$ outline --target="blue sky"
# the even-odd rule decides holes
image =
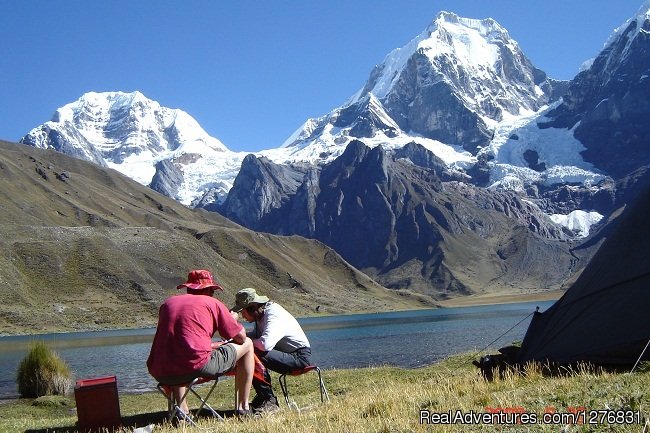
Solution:
[[[394,48],[400,47],[419,34],[442,9],[470,18],[493,18],[509,31],[533,64],[555,79],[571,79],[584,61],[596,55],[613,30],[635,14],[643,0],[332,0],[310,1],[187,0],[182,2],[168,0],[52,1],[30,0],[0,0],[0,139],[17,142],[26,132],[50,119],[56,109],[90,91],[138,91],[167,107],[183,109],[196,119],[207,132],[235,151],[255,151],[278,146],[309,117],[321,116],[343,103],[365,83],[371,70]]]

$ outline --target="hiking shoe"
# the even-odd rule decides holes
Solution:
[[[180,411],[175,415],[171,421],[171,424],[176,427],[187,426],[196,426],[196,424],[193,419],[191,415]]]
[[[250,408],[253,409],[255,409],[262,406],[264,404],[265,400],[262,396],[258,395],[256,395],[253,399],[250,404]]]
[[[253,417],[255,414],[253,410],[249,409],[241,410],[242,409],[239,409],[235,410],[235,416],[240,419],[242,418],[246,418]]]
[[[276,396],[272,394],[271,395],[270,397],[263,397],[263,396],[259,394],[255,396],[250,404],[251,409],[255,409],[261,407],[268,401],[272,402],[277,405],[279,404]]]
[[[273,398],[266,400],[259,406],[254,409],[256,414],[269,414],[277,412],[280,410],[277,400],[274,396]]]

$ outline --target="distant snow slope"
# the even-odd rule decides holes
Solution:
[[[563,226],[576,233],[577,233],[577,237],[583,238],[588,236],[590,231],[591,226],[601,221],[604,216],[596,212],[587,212],[580,210],[576,210],[567,215],[554,214],[549,216],[552,221]]]

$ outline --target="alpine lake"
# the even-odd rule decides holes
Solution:
[[[552,305],[554,301],[533,302],[362,314],[309,317],[298,319],[312,344],[312,360],[323,369],[334,368],[338,369],[386,365],[413,368],[429,365],[451,355],[463,352],[476,353],[475,359],[487,353],[495,353],[499,348],[522,340],[536,307],[543,311]],[[132,393],[154,390],[156,383],[147,371],[146,362],[155,328],[138,329],[48,334],[0,337],[0,399],[17,398],[16,372],[21,361],[25,356],[31,342],[42,341],[52,348],[68,363],[76,380],[116,375],[119,392]]]

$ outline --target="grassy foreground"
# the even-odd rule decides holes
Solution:
[[[404,369],[389,367],[324,371],[324,378],[331,396],[331,402],[321,407],[314,373],[288,379],[290,390],[300,407],[311,404],[311,408],[299,412],[289,411],[282,401],[282,411],[264,417],[241,420],[229,417],[222,423],[203,416],[198,417],[199,428],[173,427],[164,421],[165,400],[157,393],[120,395],[121,412],[125,426],[121,432],[133,432],[134,428],[154,424],[153,433],[187,431],[296,433],[313,432],[583,432],[650,432],[650,373],[647,368],[633,374],[594,373],[582,370],[565,377],[544,377],[533,368],[522,374],[510,374],[491,383],[485,382],[471,363],[472,356],[458,355],[426,368]],[[76,419],[73,398],[63,399],[22,400],[0,405],[0,432],[74,432]],[[500,410],[512,417],[516,412],[539,417],[539,423],[532,425],[511,423],[512,419],[502,418],[504,423],[496,424],[481,422],[463,423],[460,418],[443,424],[433,424],[440,412],[468,420],[472,415],[483,416]],[[218,410],[232,409],[233,394],[232,381],[226,380],[219,384],[210,402]],[[583,425],[568,423],[560,418],[582,409],[586,411]],[[549,424],[541,424],[543,413],[555,412],[557,418]],[[628,410],[629,418],[624,415],[620,410]]]

